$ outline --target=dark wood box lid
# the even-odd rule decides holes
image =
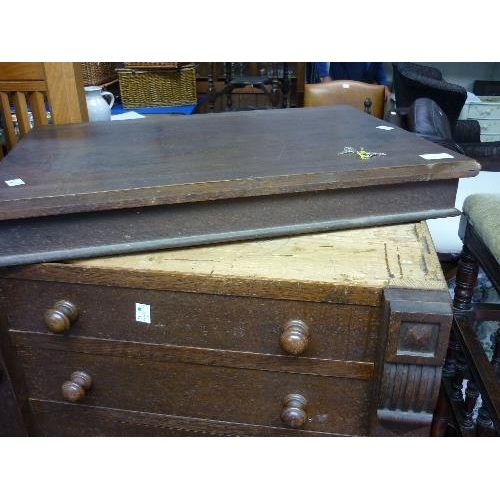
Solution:
[[[458,178],[476,175],[481,167],[477,162],[398,128],[387,130],[388,123],[346,106],[337,106],[224,113],[137,120],[38,127],[30,132],[0,164],[0,266],[113,254],[358,227],[416,221],[458,213],[454,207]],[[347,146],[386,154],[364,160],[355,155],[339,155]],[[423,159],[424,154],[445,155],[437,159]]]
[[[409,182],[424,179],[428,181],[473,176],[480,170],[477,162],[400,129],[386,130],[376,127],[388,124],[348,106],[337,106],[179,116],[167,118],[38,127],[29,133],[2,162],[0,170],[0,220],[61,214],[266,195]],[[338,155],[346,146],[362,147],[367,151],[383,152],[387,155],[362,161],[356,156]],[[425,160],[418,155],[429,153],[449,153],[454,157],[437,160]],[[11,187],[5,183],[19,178],[25,183]]]

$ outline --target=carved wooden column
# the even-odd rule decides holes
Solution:
[[[383,331],[380,343],[379,357],[376,363],[370,433],[375,436],[429,436],[434,412],[440,387],[442,366],[445,358],[452,318],[451,300],[447,291],[435,291],[393,288],[384,290],[381,327]]]

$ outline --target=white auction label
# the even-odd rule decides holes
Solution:
[[[20,185],[24,185],[25,183],[22,179],[18,178],[17,179],[13,179],[7,180],[4,182],[10,187],[18,186]]]
[[[437,159],[441,159],[454,158],[453,156],[447,153],[435,153],[431,154],[424,154],[418,155],[427,160]]]
[[[136,303],[135,306],[136,321],[139,322],[147,323],[151,323],[150,306],[149,304]]]

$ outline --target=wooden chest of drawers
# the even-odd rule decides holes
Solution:
[[[0,273],[0,333],[3,361],[15,396],[18,433],[41,435],[429,435],[451,320],[451,310],[446,285],[425,223],[419,223],[124,256],[6,268]]]

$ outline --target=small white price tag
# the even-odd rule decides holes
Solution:
[[[136,303],[135,305],[135,309],[136,321],[139,322],[147,323],[151,323],[150,306],[151,305],[146,304]]]
[[[454,158],[453,156],[447,153],[436,153],[432,154],[426,154],[418,155],[425,159],[429,160],[436,159],[441,159]]]
[[[342,88],[346,88],[346,89],[350,88],[350,84],[346,83],[343,83],[342,86]]]
[[[25,183],[22,179],[18,178],[14,179],[6,180],[5,183],[10,187],[18,186],[20,185],[24,185]]]

